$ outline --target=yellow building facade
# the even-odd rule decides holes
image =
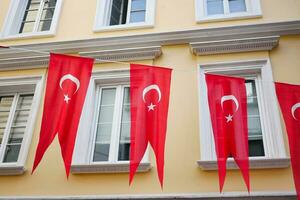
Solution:
[[[12,48],[0,48],[0,199],[77,199],[172,199],[176,198],[181,199],[296,199],[285,127],[277,101],[273,81],[300,84],[300,1],[294,0],[101,0],[81,1],[77,0],[0,0],[0,46],[8,46]],[[53,52],[97,58],[93,68],[92,76],[79,126],[70,175],[67,180],[57,138],[53,142],[36,171],[31,176],[31,171],[39,135],[43,108],[49,53]],[[122,117],[126,111],[129,80],[129,63],[139,63],[173,68],[171,84],[167,134],[165,152],[165,169],[164,186],[162,190],[157,177],[155,158],[150,147],[147,152],[131,186],[129,186],[128,158],[129,140],[129,125]],[[250,150],[250,177],[251,191],[249,195],[240,173],[233,161],[229,159],[226,179],[223,193],[219,193],[218,173],[204,78],[205,72],[245,77],[248,101],[249,146]],[[105,104],[103,98],[110,102]]]

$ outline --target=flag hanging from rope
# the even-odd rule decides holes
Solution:
[[[77,131],[82,109],[90,79],[94,60],[90,58],[86,58],[57,54],[50,54],[50,58],[49,65],[43,114],[39,142],[36,151],[32,172],[33,173],[40,162],[44,154],[58,133],[58,137],[67,176],[69,175],[75,141],[76,139]]]
[[[294,180],[298,198],[300,200],[300,143],[300,85],[294,85],[282,83],[275,83],[277,97],[281,108],[282,113],[285,123],[288,136],[290,152],[291,161],[293,172]]]
[[[222,191],[226,174],[226,164],[228,157],[232,156],[241,170],[245,182],[248,190],[250,192],[249,174],[248,141],[247,112],[247,103],[245,79],[241,78],[223,76],[210,74],[206,74],[206,78],[208,98],[209,106],[217,156],[219,177],[220,191]]]
[[[135,173],[143,157],[149,142],[153,149],[156,157],[158,175],[161,186],[163,188],[164,166],[164,154],[167,125],[167,121],[169,102],[171,75],[172,70],[167,68],[158,67],[135,64],[130,64],[130,101],[131,123],[131,129],[130,133],[131,135],[130,158],[130,184],[132,181]]]

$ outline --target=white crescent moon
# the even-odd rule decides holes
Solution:
[[[234,101],[236,105],[236,109],[235,112],[238,110],[239,106],[239,104],[235,96],[233,95],[226,95],[228,96],[223,96],[221,99],[221,105],[223,110],[223,103],[226,101],[230,100]]]
[[[75,83],[77,88],[76,87],[76,92],[75,90],[74,95],[78,90],[80,86],[80,82],[77,78],[70,74],[68,74],[64,75],[60,80],[60,82],[59,85],[60,83],[60,88],[63,89],[62,86],[63,82],[68,79]]]
[[[160,89],[158,85],[152,84],[154,85],[150,85],[145,88],[144,87],[143,94],[143,99],[145,103],[145,95],[151,90],[156,90],[158,93],[159,97],[158,102],[160,102],[161,98],[161,93]]]
[[[300,108],[300,102],[295,104],[294,104],[291,109],[291,111],[292,115],[295,120],[299,120],[295,117],[295,113],[296,109]]]

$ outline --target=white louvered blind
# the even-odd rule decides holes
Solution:
[[[17,93],[13,95],[0,96],[0,140],[1,144],[0,148],[1,162],[6,163],[17,162],[19,156],[24,134],[26,127],[32,103],[33,98],[33,94],[21,94]]]

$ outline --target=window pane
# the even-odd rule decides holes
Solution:
[[[231,13],[236,12],[244,12],[246,11],[246,7],[245,0],[229,0],[229,8]]]
[[[27,95],[20,95],[19,100],[18,98],[17,109],[30,109],[31,107],[32,102],[33,98],[33,94],[29,94]]]
[[[31,95],[20,95],[18,101],[16,110],[14,114],[13,124],[12,122],[13,127],[17,127],[24,126],[26,127],[26,124],[29,116],[31,104],[32,104],[33,94],[29,94]]]
[[[0,148],[2,143],[2,142],[5,128],[0,127]]]
[[[129,96],[130,98],[129,88],[127,87],[125,88],[124,89],[123,101],[122,110],[122,117],[120,134],[119,149],[118,156],[118,160],[129,160],[130,142],[130,113]]]
[[[54,8],[56,5],[57,0],[47,0],[46,2],[45,0],[44,9],[47,8]]]
[[[94,151],[94,157],[93,161],[108,161],[109,153],[110,144],[98,144],[96,143]]]
[[[27,121],[29,116],[31,104],[32,104],[33,94],[29,94],[27,95],[21,95],[19,96],[15,112],[13,118],[12,125],[10,128],[10,132],[8,138],[6,149],[4,157],[4,162],[16,162],[18,158],[21,145],[26,127]]]
[[[114,105],[110,106],[103,106],[105,105],[101,106],[100,116],[99,117],[101,120],[102,121],[98,123],[111,123],[113,118]]]
[[[257,99],[257,94],[256,90],[255,81],[253,80],[247,80],[245,84],[246,84],[247,101],[248,119],[248,124],[249,144],[249,155],[252,156],[264,156],[263,140],[262,133],[260,117],[259,113],[259,109]]]
[[[36,19],[38,11],[37,10],[34,10],[30,11],[26,11],[25,14],[26,18],[25,16],[25,21],[34,21],[32,22],[36,21]]]
[[[22,142],[25,129],[25,127],[12,127],[10,133],[8,141],[8,145],[13,144],[21,144]]]
[[[109,155],[110,141],[112,128],[113,116],[115,100],[116,89],[114,88],[109,88],[105,89],[102,89],[100,106],[98,122],[96,134],[96,139],[94,153],[93,161],[108,161]]]
[[[41,0],[28,0],[28,3],[26,7],[26,12],[25,10],[22,22],[23,21],[20,27],[19,33],[23,33],[32,32],[33,30],[34,24],[36,20],[37,15]]]
[[[46,2],[45,0],[44,6],[42,12],[41,21],[39,22],[39,26],[38,31],[46,31],[50,30],[51,24],[55,9],[56,4],[56,0],[47,0]]]
[[[4,112],[8,111],[9,113],[12,103],[14,97],[12,96],[0,96],[0,111]]]
[[[115,25],[124,24],[126,23],[127,13],[128,4],[128,0],[113,0],[112,4],[110,20],[110,25]]]
[[[114,106],[115,101],[115,97],[116,89],[114,88],[111,88],[107,89],[102,89],[101,102],[101,106],[105,105],[106,106],[110,105]]]
[[[46,31],[50,30],[52,20],[41,20],[39,24],[38,31]]]
[[[224,14],[223,0],[207,0],[207,15],[213,15],[220,14]]]
[[[134,11],[136,12],[131,12],[130,18],[130,22],[144,22],[145,20],[145,11]]]
[[[21,26],[20,32],[18,33],[25,33],[32,32],[34,27],[34,23],[36,22],[23,22]]]
[[[103,124],[98,124],[97,127],[96,142],[100,144],[101,143],[110,143],[111,132],[112,128],[112,123],[107,123]]]
[[[0,96],[0,146],[2,143],[2,141],[7,122],[9,115],[11,107],[13,100],[14,97],[12,96]]]
[[[130,123],[122,123],[121,126],[121,132],[119,144],[118,159],[119,160],[129,160],[130,144]]]
[[[25,9],[30,10],[35,10],[39,9],[40,4],[41,0],[28,0],[27,8]]]
[[[44,9],[42,13],[42,17],[41,18],[42,20],[49,19],[51,20],[53,17],[55,9],[53,8],[47,8],[49,9]]]
[[[255,117],[251,116],[248,115],[248,131],[249,137],[252,136],[262,136],[261,124],[260,123],[260,118],[259,116]]]
[[[9,96],[7,97],[3,96],[1,97],[0,95],[0,127],[3,126],[4,126],[5,128],[6,124],[8,118],[12,103],[14,97],[13,96]]]
[[[263,156],[265,155],[263,146],[263,142],[260,138],[259,140],[249,140],[249,155],[252,156]]]
[[[132,0],[131,5],[131,11],[144,10],[146,10],[146,0]]]
[[[5,152],[5,154],[3,162],[6,163],[13,162],[17,162],[21,146],[22,145],[7,145]]]

